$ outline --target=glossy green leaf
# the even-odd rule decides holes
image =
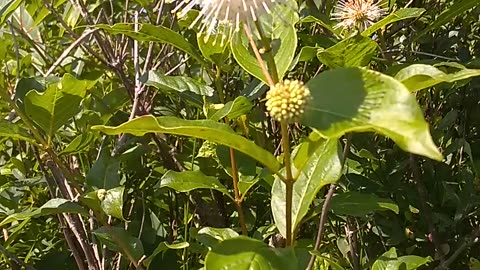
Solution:
[[[50,200],[43,205],[39,208],[33,209],[28,210],[24,212],[15,213],[8,216],[0,222],[0,226],[3,226],[12,222],[20,220],[24,220],[29,218],[33,218],[47,215],[51,215],[63,213],[72,213],[79,214],[88,215],[88,211],[77,203],[64,199],[60,198],[56,198]]]
[[[184,98],[191,101],[200,106],[204,103],[203,98],[205,96],[211,97],[214,93],[214,89],[206,85],[200,83],[193,79],[189,77],[181,76],[166,76],[158,72],[150,71],[143,75],[140,79],[145,85],[152,86],[162,91],[171,92],[176,95],[179,95]]]
[[[196,189],[211,189],[219,191],[226,195],[233,200],[233,199],[224,185],[220,183],[218,179],[214,177],[205,175],[200,171],[187,171],[181,172],[169,171],[161,177],[160,187],[168,187],[173,189],[179,192],[189,192]]]
[[[304,144],[312,144],[313,150],[306,161],[300,164],[300,167],[294,167],[292,171],[293,175],[298,177],[294,184],[293,190],[292,211],[292,231],[298,226],[308,211],[319,190],[325,185],[336,182],[340,178],[342,166],[340,160],[340,155],[338,147],[338,143],[336,139],[326,140],[321,139],[319,142],[308,142]],[[272,196],[271,203],[272,211],[276,226],[282,235],[286,237],[286,227],[285,220],[286,210],[285,201],[286,195],[284,182],[276,176],[272,189]],[[284,168],[282,172],[284,175]]]
[[[395,79],[400,81],[412,92],[414,92],[431,87],[437,84],[445,82],[448,83],[452,83],[456,81],[462,80],[477,76],[480,76],[480,69],[469,69],[463,68],[456,72],[450,73],[446,73],[435,67],[430,65],[420,64],[412,64],[407,67],[402,69],[395,75]]]
[[[209,248],[213,248],[214,247],[219,243],[225,240],[237,237],[239,236],[239,234],[233,230],[229,228],[220,228],[206,227],[202,227],[197,233],[195,237],[197,240],[205,246]]]
[[[128,259],[130,259],[130,256],[137,261],[144,255],[144,251],[142,243],[138,238],[131,235],[125,229],[118,227],[108,226],[104,226],[92,232],[100,241],[103,244],[109,249],[113,251],[120,252]]]
[[[102,24],[96,25],[97,28],[103,29],[113,34],[123,34],[132,38],[139,41],[149,41],[153,42],[164,43],[174,46],[174,47],[187,53],[193,57],[202,64],[206,65],[205,61],[194,46],[188,42],[185,38],[176,32],[170,29],[163,26],[157,26],[150,24],[142,24],[140,27],[138,32],[134,31],[134,23],[117,23],[113,26]]]
[[[122,186],[111,189],[107,190],[106,189],[105,194],[103,200],[101,200],[101,204],[100,205],[105,214],[115,217],[122,220],[125,220],[123,216],[124,192],[125,187]]]
[[[381,20],[375,23],[364,31],[362,33],[363,36],[369,36],[376,32],[377,30],[382,28],[391,23],[403,20],[412,18],[416,18],[422,15],[425,11],[425,9],[421,8],[404,8],[396,11],[390,14]]]
[[[220,269],[225,270],[296,270],[297,267],[295,255],[293,249],[289,248],[282,249],[280,248],[272,248],[261,241],[246,237],[240,235],[240,237],[228,239],[215,246],[207,255],[205,261],[205,270],[216,270]]]
[[[60,152],[60,155],[73,154],[77,153],[82,152],[90,146],[91,146],[95,139],[95,135],[91,133],[84,133],[79,135],[72,140],[63,151]]]
[[[429,32],[440,27],[445,24],[451,21],[455,17],[463,14],[470,9],[478,6],[478,0],[458,0],[452,2],[453,4],[449,7],[443,10],[443,12],[437,17],[435,21],[422,30],[416,37],[417,39]]]
[[[253,104],[245,97],[244,96],[240,96],[236,98],[235,99],[235,100],[228,102],[220,109],[207,118],[214,121],[220,121],[218,120],[225,118],[223,117],[227,117],[230,119],[234,119],[242,115],[246,114],[253,108]]]
[[[33,142],[35,141],[33,137],[28,134],[28,131],[20,127],[18,123],[12,123],[6,120],[0,119],[0,137],[4,137],[9,138]]]
[[[78,113],[80,109],[79,107],[82,100],[86,93],[87,87],[87,82],[75,79],[72,75],[66,74],[60,82],[52,84],[42,93],[40,93],[34,90],[28,92],[25,98],[25,111],[30,119],[31,119],[44,130],[50,140],[55,131],[56,131]]]
[[[4,23],[9,17],[20,5],[23,1],[21,0],[11,0],[9,1],[2,1],[3,6],[0,6],[0,25],[1,27]]]
[[[146,115],[135,119],[116,127],[100,126],[94,126],[93,129],[99,130],[109,135],[115,135],[123,133],[129,133],[138,136],[142,136],[147,133],[162,133],[194,137],[225,145],[248,155],[263,164],[273,172],[279,171],[280,165],[276,159],[271,153],[255,144],[255,143],[237,134],[228,126],[224,124],[209,120],[185,120],[174,117],[160,117],[156,118],[150,115]]]
[[[377,49],[377,45],[374,41],[367,37],[358,35],[353,37],[348,38],[325,50],[318,52],[317,56],[320,61],[331,69],[343,67],[352,67],[367,66]]]
[[[167,250],[172,249],[176,250],[188,248],[190,246],[188,242],[182,242],[170,244],[166,242],[161,242],[155,249],[150,256],[147,257],[143,262],[147,269],[150,269],[150,266],[153,261],[158,254],[162,253]]]
[[[422,257],[410,255],[408,256],[397,257],[397,255],[395,247],[392,247],[391,249],[380,256],[374,263],[371,270],[392,270],[396,269],[409,270],[413,270],[417,269],[421,266],[427,264],[433,260],[429,257]]]
[[[272,52],[277,70],[278,77],[282,78],[288,69],[293,59],[297,45],[297,37],[294,25],[298,20],[298,16],[291,6],[286,7],[280,4],[277,8],[281,9],[282,16],[273,16],[273,20],[260,20],[266,38],[271,40]],[[254,76],[264,82],[267,81],[251,49],[249,41],[243,30],[234,33],[230,48],[234,57],[240,66]],[[261,43],[258,39],[254,37],[258,48],[262,47]],[[288,5],[296,5],[294,1]]]
[[[443,158],[431,138],[428,125],[423,117],[423,113],[415,98],[403,84],[393,78],[381,73],[360,68],[343,68],[322,73],[307,83],[312,93],[313,101],[307,106],[303,123],[319,131],[324,137],[337,138],[348,132],[359,132],[374,131],[389,137],[399,145],[403,150],[428,157],[437,160],[442,160]]]
[[[392,200],[388,199],[381,198],[373,194],[368,194],[356,192],[352,191],[336,195],[332,198],[330,207],[333,212],[338,215],[348,215],[352,216],[363,217],[374,212],[379,211],[386,210],[390,210],[398,214],[399,212],[399,207]]]

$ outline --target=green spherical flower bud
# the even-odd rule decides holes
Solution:
[[[266,107],[271,117],[278,121],[285,121],[289,122],[299,120],[304,112],[306,106],[311,97],[309,89],[301,81],[295,80],[284,80],[283,82],[279,82],[268,91],[266,97]]]

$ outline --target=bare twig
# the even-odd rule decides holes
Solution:
[[[267,82],[271,87],[275,85],[275,83],[272,77],[269,73],[264,60],[262,58],[259,51],[257,46],[250,31],[248,26],[244,26],[244,31],[246,34],[253,51],[257,60],[258,64],[259,64],[262,71],[262,72],[266,78]]]
[[[77,40],[81,38],[78,34],[73,31],[63,19],[63,17],[62,17],[48,0],[42,0],[43,3],[48,10],[52,13],[55,18],[62,26],[72,37],[73,38]],[[95,52],[92,48],[85,44],[80,45],[89,53],[92,55],[98,60],[103,63],[103,64],[108,65],[108,63],[105,59]],[[96,32],[91,32],[88,34],[94,33]],[[84,35],[83,33],[82,36]]]
[[[351,262],[354,270],[359,270],[360,268],[360,264],[358,255],[358,249],[357,232],[356,225],[354,220],[352,217],[348,217],[345,228],[347,238],[350,250],[349,253]]]
[[[67,244],[70,249],[72,253],[76,263],[79,270],[87,270],[87,266],[85,264],[83,257],[80,253],[79,248],[76,243],[77,243],[73,237],[70,233],[64,219],[61,214],[56,214],[58,219]],[[54,180],[50,176],[47,171],[45,166],[36,148],[33,148],[33,152],[39,165],[39,167],[43,175],[46,180],[49,191],[52,198],[55,198],[55,187],[56,185]]]
[[[331,184],[328,192],[326,196],[323,204],[319,222],[319,227],[317,233],[316,240],[313,251],[318,251],[322,241],[326,222],[328,213],[330,208],[330,204],[336,189],[336,183]],[[350,151],[351,141],[349,133],[346,137],[346,141],[342,158],[341,162],[343,167],[345,163],[347,156]],[[306,269],[308,270],[312,270],[316,259],[316,255],[312,255],[310,259],[309,263]]]
[[[480,226],[476,228],[476,229],[471,235],[464,239],[464,240],[460,245],[459,247],[455,249],[455,250],[449,258],[443,261],[440,265],[435,268],[435,270],[445,270],[449,269],[449,267],[466,249],[479,242],[480,234]]]
[[[62,214],[80,246],[84,253],[89,267],[89,269],[94,269],[96,270],[100,268],[100,262],[97,262],[93,251],[88,240],[86,229],[81,219],[81,216],[78,215]],[[46,164],[50,169],[52,173],[53,177],[63,196],[65,198],[72,200],[72,195],[73,195],[66,184],[66,179],[60,170],[56,166],[54,162],[50,160],[47,160]]]
[[[94,32],[98,30],[99,29],[95,29],[91,30],[87,30],[78,38],[64,51],[62,53],[58,59],[53,63],[49,69],[43,76],[47,77],[54,71],[57,66],[59,66],[72,50],[76,48],[81,42],[91,34]]]
[[[139,101],[143,88],[140,79],[140,74],[139,53],[138,42],[135,38],[133,41],[133,60],[135,71],[135,82],[134,97],[132,109],[129,119],[130,120],[134,119],[138,111]],[[139,28],[138,19],[138,11],[135,11],[134,18],[134,32],[138,32]]]

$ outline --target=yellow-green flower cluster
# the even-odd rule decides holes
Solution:
[[[268,91],[266,97],[266,107],[271,117],[278,121],[285,121],[289,122],[297,120],[303,115],[306,106],[311,97],[309,89],[301,81],[295,80],[284,80],[283,82],[279,82]]]

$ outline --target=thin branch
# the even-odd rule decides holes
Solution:
[[[330,204],[336,189],[336,183],[331,184],[328,192],[326,196],[323,204],[319,222],[319,227],[317,233],[316,240],[313,251],[318,251],[320,247],[322,241],[328,214],[330,208]],[[342,158],[341,162],[343,167],[345,164],[347,156],[350,151],[351,141],[350,134],[347,134]],[[316,255],[312,255],[306,270],[312,270],[316,259]]]
[[[242,206],[242,199],[239,191],[238,182],[238,175],[236,159],[235,154],[235,150],[231,148],[229,148],[230,156],[231,167],[232,179],[234,191],[234,197],[237,210],[240,224],[243,236],[244,235],[248,235],[244,214]]]
[[[438,266],[434,269],[437,270],[445,270],[449,269],[449,267],[465,250],[473,245],[478,242],[479,242],[480,234],[480,225],[470,236],[464,239],[464,240],[459,247],[455,249],[455,250],[449,258],[444,261]]]
[[[64,51],[62,53],[58,59],[53,63],[49,69],[43,76],[47,77],[54,71],[57,66],[59,66],[72,50],[76,48],[81,42],[91,34],[94,32],[98,30],[99,29],[95,29],[91,30],[87,30],[78,38]]]
[[[243,27],[248,39],[256,58],[258,63],[259,64],[262,71],[262,72],[266,78],[267,82],[271,87],[275,85],[275,83],[272,77],[269,73],[265,63],[261,56],[257,46],[250,31],[248,26]]]
[[[58,219],[67,244],[70,249],[72,253],[76,263],[79,270],[87,270],[87,266],[85,264],[83,257],[80,253],[79,248],[75,243],[76,243],[73,237],[70,233],[64,219],[61,214],[56,214]],[[55,181],[51,178],[46,169],[46,167],[41,159],[37,149],[33,147],[33,152],[39,165],[41,171],[43,176],[46,180],[49,190],[51,198],[55,198],[55,185],[56,187]]]
[[[351,262],[354,270],[360,270],[360,264],[358,255],[358,246],[357,231],[355,223],[353,218],[348,216],[345,228],[347,238],[350,250],[349,253]]]
[[[74,43],[78,42],[76,41],[82,37],[73,31],[63,19],[63,17],[62,17],[48,0],[42,0],[43,3],[48,10],[52,13],[55,18],[66,31],[76,40]],[[104,59],[98,54],[90,47],[85,44],[82,44],[81,47],[83,48],[89,53],[99,60],[99,61],[108,66],[108,62]],[[94,30],[94,32],[90,32],[89,34],[94,33],[96,32]]]
[[[78,215],[62,214],[67,222],[68,226],[73,233],[84,253],[88,264],[90,269],[99,269],[100,265],[96,261],[94,253],[90,244],[88,240],[85,226],[81,220],[81,216]],[[64,198],[68,199],[73,200],[71,193],[66,185],[66,179],[59,168],[55,164],[52,160],[47,160],[46,164],[49,168],[52,173],[54,179],[62,194]]]

